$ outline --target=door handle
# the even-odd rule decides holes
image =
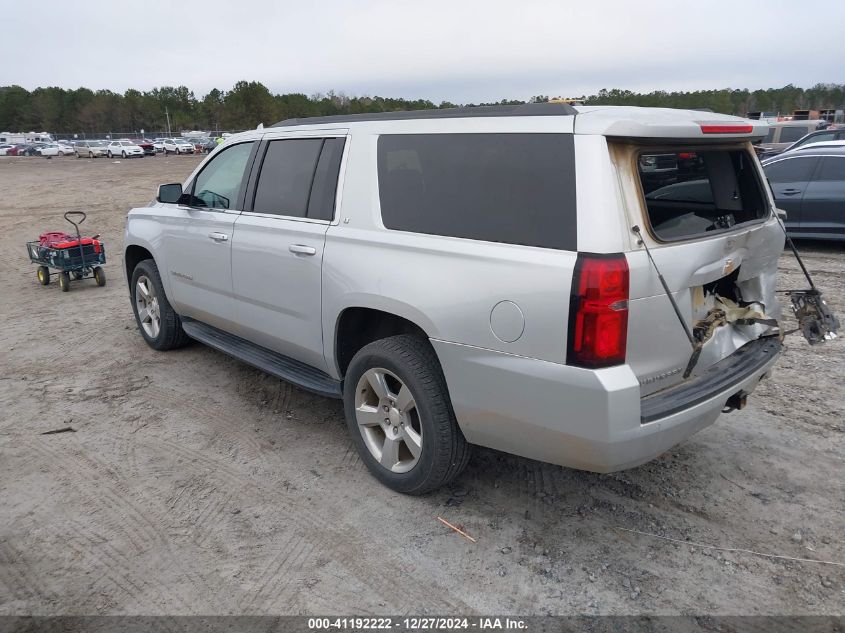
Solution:
[[[217,242],[223,242],[228,241],[229,237],[228,235],[223,233],[217,232],[213,232],[208,234],[209,238]]]
[[[316,248],[304,245],[298,244],[293,244],[289,246],[289,251],[296,254],[308,255],[310,256],[316,254]]]
[[[789,188],[785,189],[781,192],[785,195],[795,195],[801,193],[801,189]]]

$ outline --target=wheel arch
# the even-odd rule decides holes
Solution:
[[[354,355],[366,345],[374,341],[401,334],[414,334],[426,339],[430,339],[430,332],[419,324],[417,319],[402,314],[397,310],[387,310],[361,305],[353,305],[343,309],[336,318],[331,347],[334,367],[338,377],[342,379]],[[328,359],[331,367],[332,359]]]

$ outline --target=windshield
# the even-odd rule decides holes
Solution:
[[[129,141],[122,141],[119,143],[123,146],[130,146],[135,144]]]

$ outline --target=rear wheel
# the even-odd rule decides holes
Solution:
[[[113,156],[111,151],[109,150],[108,149],[107,156],[108,158],[112,158]]]
[[[457,424],[442,371],[433,349],[427,340],[411,335],[399,335],[374,342],[359,350],[350,364],[345,378],[344,401],[347,422],[360,456],[375,477],[393,490],[408,494],[421,494],[443,486],[459,475],[469,461],[470,447]]]
[[[50,273],[48,267],[44,266],[39,266],[37,270],[37,277],[41,285],[49,285],[50,281]]]
[[[176,348],[184,345],[190,340],[182,329],[181,320],[169,303],[165,294],[157,267],[153,260],[147,259],[139,263],[132,272],[131,293],[133,311],[142,336],[151,348],[162,351]]]
[[[66,272],[61,272],[59,276],[59,285],[62,292],[68,292],[70,289],[70,284],[71,282],[69,274]]]
[[[122,154],[122,158],[125,159],[126,159],[127,156],[125,151],[123,151]]]
[[[93,276],[97,285],[101,287],[106,285],[106,278],[105,273],[102,267],[98,266],[93,269]]]
[[[88,155],[89,159],[93,159],[94,158],[94,154],[91,152],[89,152]]]

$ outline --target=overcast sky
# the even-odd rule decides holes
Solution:
[[[513,0],[349,0],[275,1],[265,0],[15,0],[2,3],[4,31],[0,52],[0,85],[84,87],[122,91],[128,88],[147,90],[160,85],[187,85],[199,98],[214,86],[225,91],[240,79],[261,81],[274,92],[342,92],[351,96],[374,95],[468,102],[529,98],[534,95],[577,96],[615,87],[639,91],[779,87],[790,83],[807,88],[818,82],[845,83],[845,1],[800,5],[794,1],[582,0],[573,1]]]

